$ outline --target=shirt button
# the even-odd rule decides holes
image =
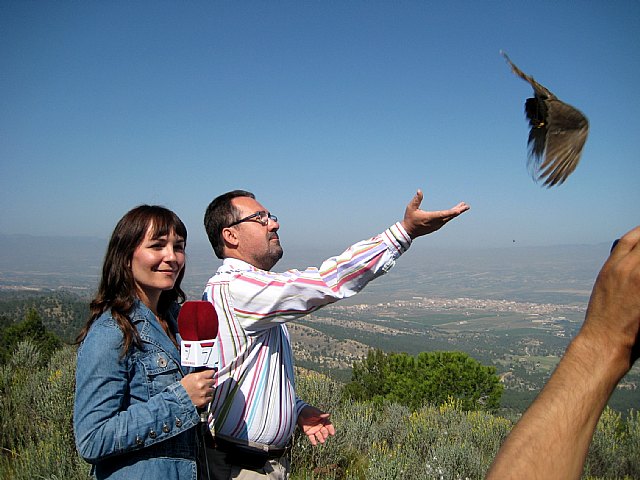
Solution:
[[[167,361],[165,357],[160,356],[157,361],[158,366],[161,368],[165,368],[167,365]]]
[[[176,427],[180,428],[182,425],[182,423],[181,419],[177,418],[176,419],[175,423]]]
[[[153,430],[150,430],[149,435],[149,436],[151,439],[155,439],[157,437],[157,433]]]
[[[138,446],[144,445],[144,441],[141,437],[137,435],[135,441]]]
[[[162,427],[162,431],[165,433],[169,433],[170,432],[170,428],[165,422]]]

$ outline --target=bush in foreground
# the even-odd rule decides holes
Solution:
[[[331,413],[338,434],[322,446],[312,448],[304,435],[295,434],[292,452],[292,480],[429,479],[481,479],[511,427],[513,422],[484,411],[467,411],[459,401],[452,399],[439,406],[424,406],[414,411],[397,403],[344,400],[343,386],[319,374],[306,372],[298,375],[298,394],[310,403]],[[65,346],[54,354],[46,367],[39,367],[39,349],[32,342],[22,342],[0,372],[0,478],[20,480],[32,479],[73,480],[88,479],[90,466],[77,455],[73,441],[72,420],[75,368],[75,347]],[[584,479],[623,479],[640,478],[640,417],[634,411],[626,418],[607,408],[600,421],[587,459]]]
[[[43,479],[87,479],[90,467],[76,453],[73,435],[72,418],[75,377],[75,347],[67,346],[55,352],[46,366],[38,369],[41,353],[31,341],[23,341],[18,347],[8,363],[0,367],[0,444],[2,451],[0,458],[0,478],[20,480]]]

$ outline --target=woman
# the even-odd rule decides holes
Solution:
[[[186,298],[180,286],[184,274],[186,229],[175,213],[163,207],[143,205],[128,212],[115,227],[106,252],[98,293],[90,304],[90,318],[78,337],[81,344],[78,350],[74,415],[74,426],[77,449],[84,459],[93,464],[93,472],[97,479],[135,479],[139,478],[196,479],[196,428],[200,419],[197,408],[207,405],[212,396],[213,370],[186,374],[180,365],[179,338],[177,334],[177,316],[179,305]]]

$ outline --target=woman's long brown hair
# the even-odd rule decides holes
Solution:
[[[80,332],[76,340],[79,344],[86,336],[92,324],[102,313],[109,310],[123,332],[122,354],[125,354],[133,345],[142,349],[141,341],[138,331],[129,319],[137,294],[131,267],[131,263],[134,252],[144,239],[150,225],[154,239],[174,232],[187,241],[187,231],[185,225],[174,212],[161,206],[141,205],[129,211],[120,220],[113,231],[104,259],[101,278],[97,293],[90,304],[90,318]],[[181,288],[181,284],[185,271],[184,267],[178,276],[172,289],[161,292],[157,309],[160,316],[166,318],[169,309],[174,301],[181,303],[185,300],[185,295]]]

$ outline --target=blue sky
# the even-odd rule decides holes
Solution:
[[[373,235],[400,218],[417,187],[425,191],[424,209],[445,209],[464,199],[473,209],[428,240],[430,245],[470,247],[586,243],[608,242],[640,223],[640,97],[637,86],[640,75],[640,1],[531,2],[321,1],[0,1],[0,203],[0,233],[108,237],[117,220],[129,209],[141,203],[160,203],[176,211],[187,224],[191,240],[206,242],[201,220],[207,204],[218,194],[236,188],[250,189],[280,220],[283,245],[342,245]],[[548,190],[533,182],[526,167],[527,124],[522,107],[532,88],[511,73],[499,52],[503,48],[519,67],[590,118],[591,130],[580,165],[564,185]]]

